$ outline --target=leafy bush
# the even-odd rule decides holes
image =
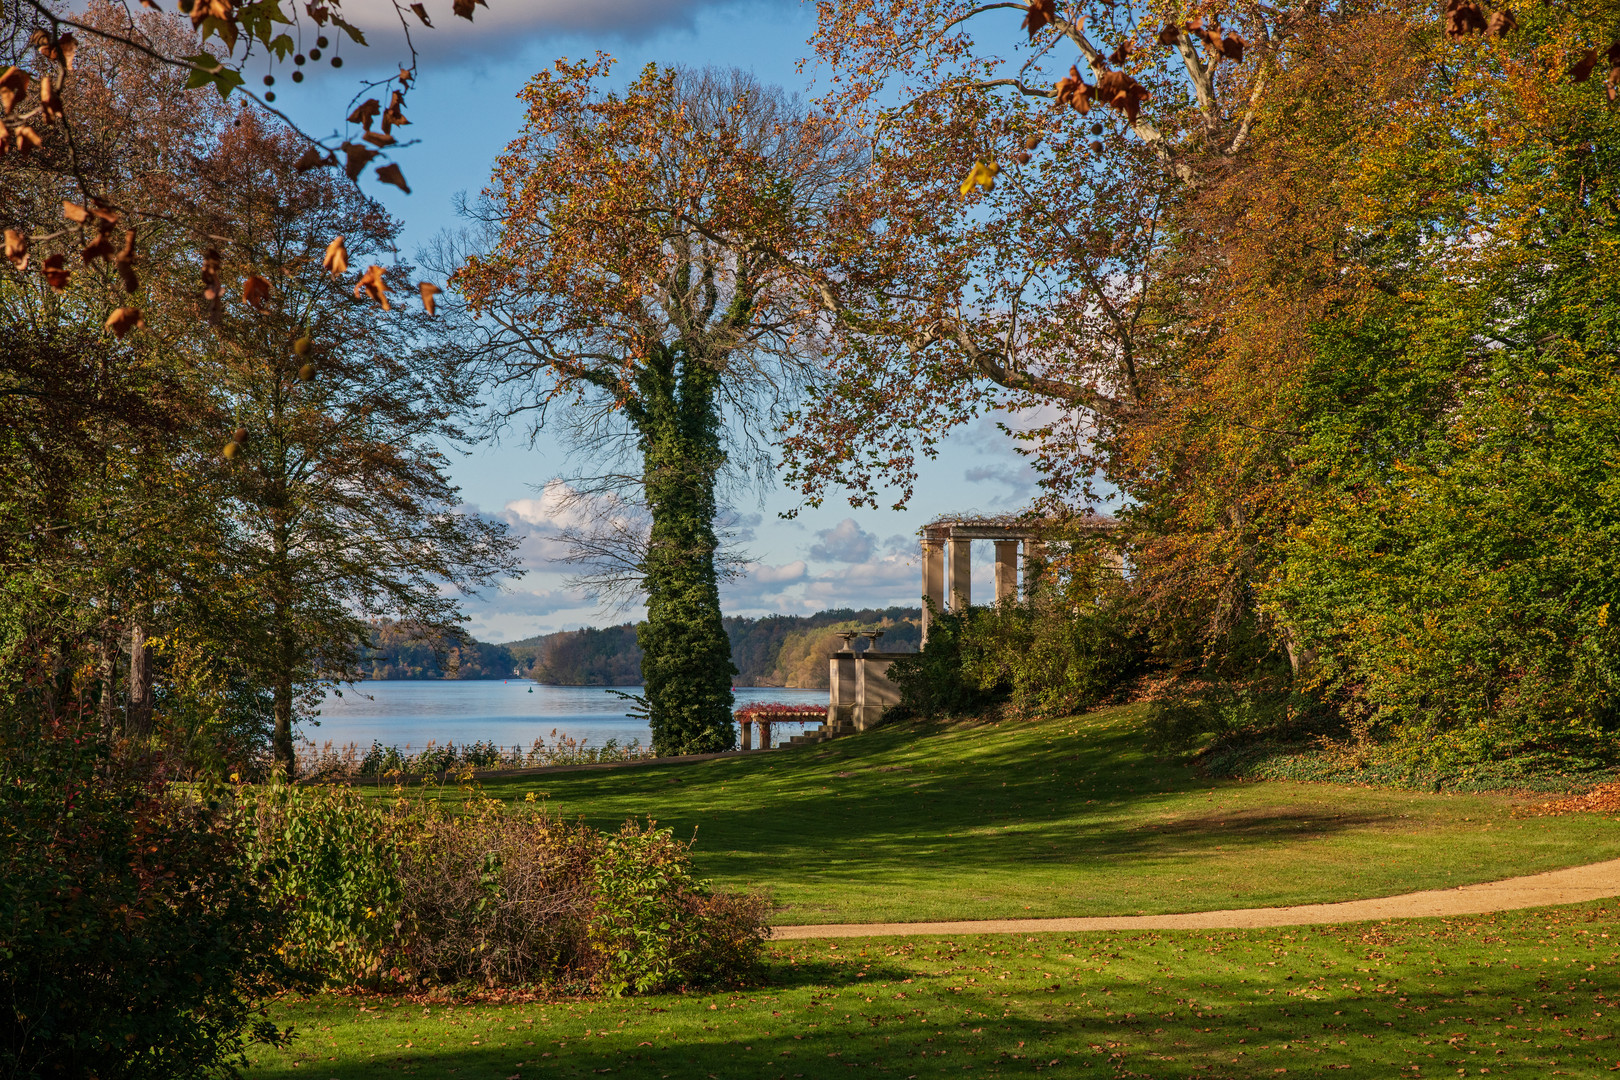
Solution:
[[[901,713],[930,718],[978,715],[1003,703],[1018,715],[1060,715],[1080,711],[1107,700],[1144,669],[1146,654],[1144,642],[1131,630],[1119,603],[1109,596],[1069,603],[1049,595],[1021,603],[1010,602],[934,617],[927,645],[919,654],[893,662],[888,673],[901,689]]]
[[[253,1019],[256,1005],[292,977],[275,952],[284,927],[279,911],[267,896],[265,876],[248,856],[242,815],[236,803],[172,790],[147,766],[113,759],[93,727],[70,720],[38,723],[9,718],[0,736],[0,1010],[0,1073],[8,1077],[98,1077],[109,1080],[216,1076],[239,1061],[248,1042],[281,1043],[285,1036],[267,1021]]]
[[[665,831],[629,823],[613,837],[557,818],[532,801],[507,805],[468,788],[459,813],[424,795],[399,797],[386,809],[343,789],[278,787],[257,796],[260,856],[274,869],[276,892],[294,905],[288,956],[339,984],[506,987],[545,985],[623,993],[740,979],[756,964],[763,945],[768,901],[759,896],[716,893],[691,876],[689,849]]]

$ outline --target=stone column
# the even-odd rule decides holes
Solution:
[[[945,570],[943,544],[940,540],[924,536],[921,542],[923,610],[922,615],[922,642],[926,646],[930,620],[930,601],[935,612],[943,612],[945,608],[945,589],[944,582]]]
[[[998,540],[994,542],[995,557],[994,572],[995,600],[998,605],[1017,598],[1018,584],[1018,540]]]
[[[743,718],[739,723],[740,731],[740,750],[747,753],[751,748],[752,720]]]
[[[971,602],[971,540],[952,538],[948,540],[947,575],[946,591],[950,599],[949,610],[954,613],[966,611]]]
[[[1023,541],[1024,555],[1024,594],[1026,599],[1032,596],[1035,587],[1045,566],[1046,545],[1038,539],[1028,538]]]

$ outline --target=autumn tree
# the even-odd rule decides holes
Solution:
[[[748,465],[749,434],[763,434],[824,347],[830,331],[813,256],[834,228],[839,200],[861,158],[840,125],[738,72],[646,69],[621,95],[600,90],[612,63],[604,57],[593,63],[559,63],[527,84],[525,129],[499,159],[480,214],[492,225],[487,249],[470,257],[452,279],[469,316],[446,341],[468,375],[497,389],[506,418],[541,425],[567,424],[588,449],[626,448],[633,460],[617,490],[648,513],[649,529],[634,569],[647,598],[647,620],[638,628],[654,743],[662,754],[729,749],[735,736],[730,716],[732,663],[720,615],[716,568],[717,487],[729,469]]]
[[[475,588],[514,566],[500,527],[456,512],[441,447],[460,439],[469,399],[439,373],[418,337],[427,315],[398,310],[407,275],[369,262],[392,244],[397,226],[380,207],[331,174],[294,168],[285,129],[251,111],[191,97],[165,67],[91,46],[80,51],[81,99],[116,118],[81,148],[103,192],[136,187],[165,204],[169,219],[129,231],[143,256],[132,282],[112,259],[84,261],[57,289],[13,262],[1,284],[8,341],[15,341],[11,403],[18,423],[12,492],[37,496],[8,503],[9,565],[53,575],[18,611],[19,634],[49,613],[41,598],[61,597],[61,669],[71,671],[86,634],[93,639],[99,706],[109,714],[119,696],[130,697],[128,735],[144,735],[154,680],[161,690],[163,722],[257,710],[257,687],[270,698],[278,764],[288,769],[299,700],[315,693],[318,682],[347,678],[369,639],[368,616],[388,615],[453,632],[456,586]],[[61,174],[24,165],[7,174],[28,205],[62,205]],[[243,274],[227,277],[214,250],[195,251],[194,236],[238,232]],[[131,299],[145,311],[140,324],[110,335],[102,324]],[[95,419],[111,444],[89,459],[86,439],[80,412]],[[54,561],[41,557],[41,541],[60,534]],[[69,419],[42,426],[59,400]],[[177,132],[165,123],[179,111],[191,122]],[[127,646],[128,666],[113,662]]]
[[[324,174],[300,175],[286,165],[288,137],[245,113],[193,179],[194,205],[187,208],[205,228],[216,218],[248,226],[243,245],[258,284],[217,316],[209,362],[220,377],[225,508],[232,525],[228,560],[251,607],[238,613],[242,636],[253,643],[259,673],[274,695],[274,756],[278,769],[292,771],[292,731],[301,699],[317,695],[321,684],[355,678],[376,617],[388,616],[452,638],[461,617],[456,598],[516,569],[512,545],[501,524],[458,512],[442,446],[467,440],[460,423],[472,402],[442,371],[418,338],[429,315],[395,312],[380,320],[373,309],[405,275],[376,273],[364,290],[344,279],[342,259],[373,254],[392,244],[398,225],[376,204]]]

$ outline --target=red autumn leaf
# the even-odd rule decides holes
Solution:
[[[379,147],[384,147],[394,144],[397,140],[392,136],[384,132],[376,131],[365,131],[362,137],[368,142]]]
[[[344,142],[340,148],[346,156],[344,171],[351,181],[356,180],[360,173],[370,160],[377,156],[378,151],[370,149],[362,145],[349,142]]]
[[[139,309],[128,307],[120,307],[111,313],[106,322],[105,329],[121,339],[134,327],[144,325],[141,313]]]
[[[40,79],[40,116],[47,122],[57,122],[63,119],[63,109],[60,95],[49,76],[45,76]]]
[[[1487,26],[1487,33],[1493,38],[1501,38],[1518,29],[1517,19],[1508,8],[1501,8],[1492,14]]]
[[[390,104],[381,116],[382,129],[385,133],[393,126],[407,126],[410,122],[402,112],[403,94],[396,89],[391,96]]]
[[[1055,0],[1028,0],[1028,9],[1021,26],[1028,31],[1029,40],[1033,41],[1039,31],[1052,22],[1056,17],[1056,11]]]
[[[1108,57],[1108,62],[1115,66],[1120,66],[1126,63],[1132,51],[1133,43],[1127,39],[1122,41]]]
[[[384,278],[384,271],[380,266],[372,264],[356,283],[354,291],[355,298],[361,298],[363,294],[380,303],[384,311],[390,311]]]
[[[1138,115],[1141,102],[1150,99],[1148,91],[1132,77],[1123,72],[1111,71],[1100,74],[1096,90],[1099,104],[1107,105],[1125,114],[1130,121],[1134,122]]]
[[[270,294],[270,284],[266,278],[256,274],[250,274],[244,281],[242,296],[242,301],[256,310],[262,312]]]
[[[303,173],[317,167],[336,164],[335,156],[328,152],[323,152],[321,148],[312,146],[307,148],[295,163],[294,167],[297,172]]]
[[[98,233],[95,239],[81,250],[81,257],[86,266],[98,259],[112,258],[114,253],[109,234],[103,231]]]
[[[411,190],[406,182],[398,165],[393,162],[376,169],[376,176],[383,182],[391,184],[399,188],[408,195]]]
[[[337,235],[328,245],[323,256],[322,265],[334,278],[346,272],[348,268],[348,256],[343,235]]]
[[[420,282],[419,291],[425,311],[430,316],[435,315],[435,297],[443,292],[441,288],[430,282]]]
[[[20,125],[14,130],[16,151],[26,154],[30,150],[39,148],[43,141],[41,137],[31,125]]]
[[[4,251],[5,257],[11,260],[19,272],[26,271],[29,260],[29,239],[26,233],[7,228],[4,232]]]
[[[1446,34],[1455,39],[1460,39],[1486,31],[1488,24],[1481,7],[1475,0],[1448,0],[1446,11],[1447,17]]]
[[[84,207],[68,201],[63,201],[63,216],[76,223],[83,223],[88,220],[89,214]]]
[[[361,124],[369,132],[374,121],[381,112],[381,104],[377,99],[373,98],[367,100],[353,110],[347,118],[348,122]]]
[[[1089,111],[1093,92],[1093,88],[1081,80],[1077,67],[1071,64],[1070,72],[1055,85],[1056,97],[1055,104],[1060,107],[1066,104],[1071,105],[1083,115]]]
[[[418,2],[410,4],[411,11],[416,14],[424,25],[431,28],[432,24],[424,5]]]
[[[139,280],[133,268],[136,256],[136,231],[127,230],[124,246],[113,258],[115,268],[126,292],[133,293],[139,289]]]
[[[29,80],[28,73],[15,67],[8,67],[0,77],[0,113],[10,113],[17,99],[26,96]]]
[[[326,8],[323,4],[313,3],[306,3],[306,11],[318,26],[324,26],[328,20],[329,14]]]
[[[1598,54],[1596,49],[1588,49],[1580,59],[1568,69],[1568,76],[1573,83],[1583,83],[1589,79],[1598,61]]]
[[[1242,38],[1235,33],[1228,32],[1221,40],[1221,51],[1226,58],[1236,63],[1241,63],[1243,59],[1245,44]]]
[[[42,270],[51,288],[59,292],[66,288],[70,278],[70,272],[64,268],[64,258],[62,254],[56,253],[46,257],[42,266]]]
[[[36,46],[43,57],[50,61],[61,63],[65,69],[71,71],[73,67],[73,60],[76,50],[76,40],[73,34],[68,33],[53,41],[43,30],[36,30],[30,40]]]
[[[484,0],[453,0],[453,13],[472,22],[475,2],[488,8]]]
[[[1167,23],[1158,34],[1157,39],[1160,44],[1166,46],[1173,46],[1180,40],[1180,28],[1172,23]]]

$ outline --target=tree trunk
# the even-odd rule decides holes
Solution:
[[[296,763],[294,754],[292,733],[293,687],[290,674],[284,670],[276,675],[274,685],[272,748],[272,771],[288,781],[296,780]]]
[[[103,737],[111,739],[117,730],[116,703],[116,691],[117,641],[116,628],[109,616],[102,621],[100,639],[97,646],[99,695],[98,706],[98,720]]]
[[[126,732],[131,738],[144,739],[150,735],[155,700],[152,683],[151,660],[142,619],[137,618],[130,627],[128,692],[129,702],[126,717]]]
[[[658,349],[639,380],[640,401],[635,416],[641,437],[645,494],[653,522],[644,575],[648,619],[637,628],[653,745],[660,755],[721,751],[735,748],[731,684],[736,671],[721,617],[715,561],[716,480],[724,458],[721,446],[716,371],[680,345]]]

